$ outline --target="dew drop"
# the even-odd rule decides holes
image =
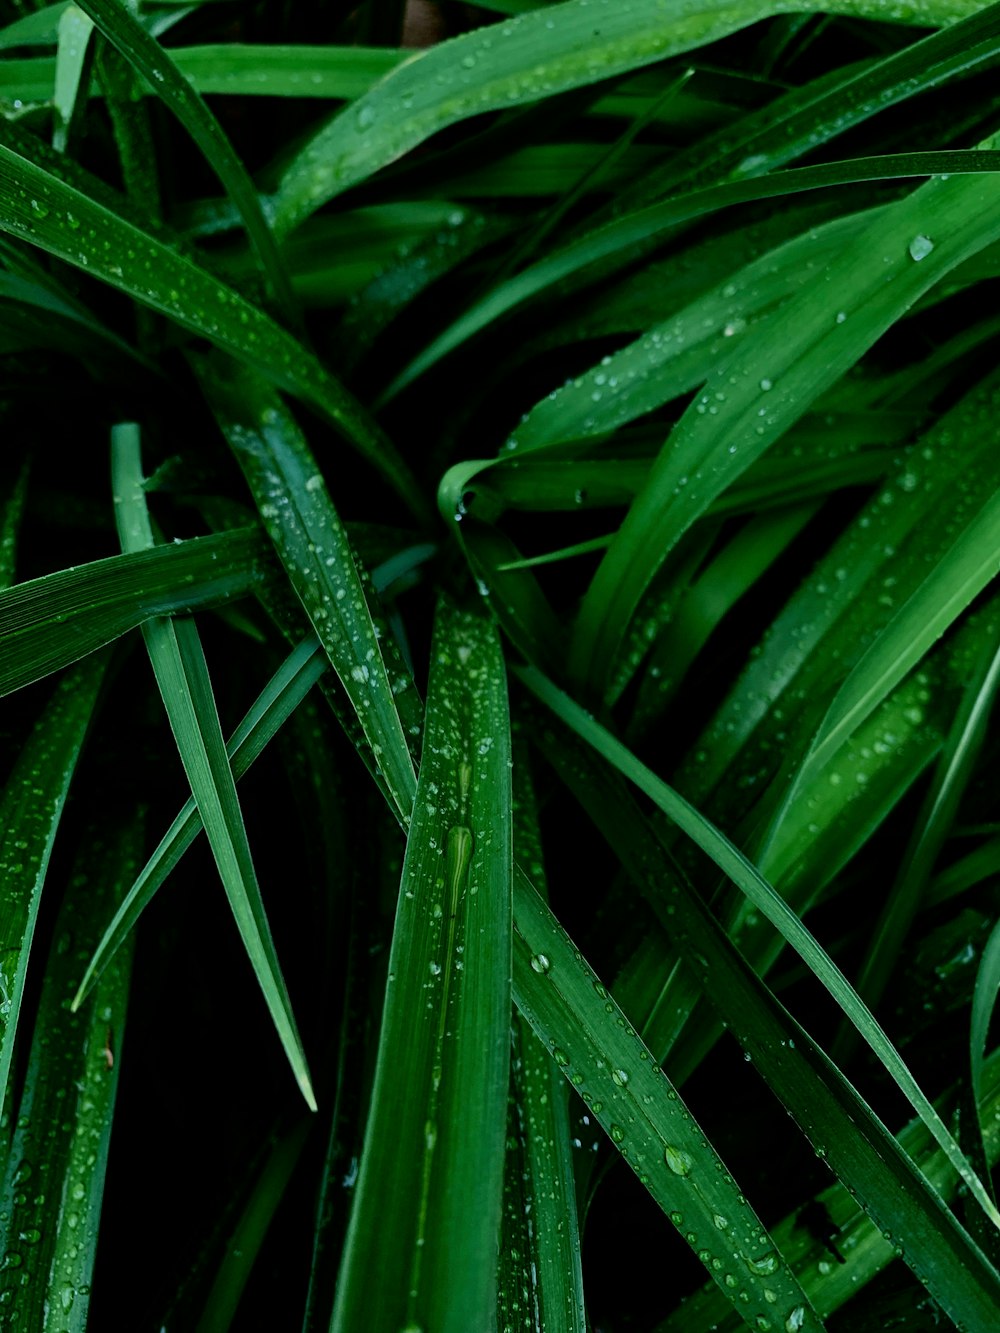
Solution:
[[[672,1145],[666,1145],[664,1152],[665,1163],[673,1173],[682,1177],[687,1177],[690,1173],[693,1164],[690,1156],[682,1150]]]
[[[543,975],[549,971],[550,965],[550,960],[546,955],[542,954],[532,956],[530,965],[533,971]]]
[[[914,237],[909,244],[908,250],[911,258],[917,263],[927,257],[934,250],[934,242],[925,235],[921,234]]]

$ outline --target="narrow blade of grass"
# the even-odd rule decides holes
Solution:
[[[0,797],[0,863],[3,867],[3,910],[0,914],[0,1111],[10,1111],[8,1081],[21,1012],[31,946],[50,857],[72,779],[93,714],[106,663],[102,658],[92,658],[62,678],[17,759]]]
[[[816,274],[875,218],[872,210],[836,218],[793,238],[735,271],[703,296],[644,331],[642,335],[536,404],[506,442],[508,449],[524,452],[616,430],[703,382],[745,342],[759,338],[763,320],[776,317],[788,300],[803,288],[814,288]]]
[[[959,534],[936,567],[862,657],[844,683],[823,720],[806,763],[806,770],[821,767],[853,728],[857,726],[918,661],[1000,569],[1000,495],[993,496]]]
[[[391,682],[354,556],[322,474],[296,422],[276,393],[253,376],[228,365],[199,361],[195,366],[217,421],[246,477],[264,526],[355,711],[397,809],[406,818],[413,805],[416,776],[409,738],[400,718],[395,695],[413,687],[404,674]]]
[[[67,149],[75,121],[78,121],[86,102],[93,54],[93,24],[80,6],[72,2],[63,11],[59,20],[53,104],[54,113],[53,146],[61,152]]]
[[[317,1109],[310,1077],[266,917],[200,640],[192,620],[155,617],[143,623],[143,634],[171,728],[240,934],[272,1019],[297,1082],[310,1109]],[[112,468],[117,522],[123,546],[129,551],[152,544],[153,538],[143,490],[137,426],[115,426],[112,441]]]
[[[415,358],[386,389],[382,399],[388,401],[454,349],[513,310],[572,278],[574,288],[585,284],[586,271],[617,257],[625,261],[633,257],[636,247],[647,249],[677,226],[734,205],[791,195],[799,192],[870,181],[955,174],[995,175],[1000,159],[991,144],[982,149],[905,154],[856,159],[782,171],[770,176],[727,182],[652,205],[591,231],[543,258],[490,293],[463,314]]]
[[[424,753],[410,825],[389,963],[389,976],[372,1101],[331,1329],[339,1333],[363,1326],[375,1333],[397,1333],[404,1325],[456,1333],[490,1327],[494,1318],[508,1085],[510,1004],[511,820],[509,728],[502,657],[494,629],[482,618],[442,607],[437,617],[428,694]]]
[[[680,419],[594,577],[581,609],[573,651],[573,675],[595,693],[601,688],[643,592],[673,546],[716,497],[798,419],[823,390],[832,385],[913,302],[960,261],[1000,237],[1000,224],[987,201],[1000,194],[1000,177],[960,177],[932,181],[878,215],[867,229],[829,263],[824,284],[802,292],[787,305],[783,319],[762,329],[755,340],[709,376],[703,392]]]
[[[228,1333],[267,1233],[300,1159],[307,1137],[309,1122],[303,1121],[290,1131],[282,1135],[274,1145],[230,1238],[194,1333]]]
[[[66,1008],[78,967],[94,941],[98,922],[113,906],[134,873],[141,842],[142,820],[138,817],[106,843],[94,835],[84,843],[56,922],[35,1020],[34,1034],[3,1184],[4,1230],[9,1247],[0,1280],[6,1329],[11,1333],[85,1333],[92,1284],[113,1115],[122,1058],[132,955],[126,948],[102,979],[85,1011],[72,1015]]]
[[[897,875],[882,912],[872,933],[872,947],[858,977],[857,990],[871,1008],[876,1006],[893,969],[935,863],[951,827],[983,741],[1000,680],[1000,653],[994,632],[992,644],[987,641],[978,672],[966,690]],[[986,1029],[982,1031],[981,1051],[985,1049]],[[973,1029],[976,1022],[976,1003],[973,1007]]]
[[[122,901],[88,963],[71,1006],[77,1009],[133,929],[142,913],[205,826],[195,799],[191,796],[179,812]],[[318,639],[305,641],[293,651],[272,678],[234,732],[226,748],[234,779],[238,781],[249,769],[302,701],[327,666],[320,655]]]
[[[28,486],[29,466],[26,458],[22,463],[12,484],[0,507],[0,593],[10,587],[14,578],[20,529],[23,521]]]
[[[782,1218],[772,1233],[800,1276],[804,1286],[822,1317],[828,1318],[854,1297],[880,1272],[898,1258],[893,1243],[885,1238],[841,1183],[823,1190],[816,1200]],[[715,1328],[720,1333],[733,1333],[739,1326],[713,1288],[707,1288],[684,1303],[677,1312],[657,1327],[656,1333],[693,1333]],[[900,1145],[947,1200],[955,1196],[955,1179],[944,1154],[933,1143],[919,1118],[906,1125],[896,1136]],[[987,1134],[987,1160],[994,1166],[1000,1157],[1000,1053],[994,1053],[987,1064],[979,1107]],[[809,1224],[810,1214],[822,1223],[828,1218],[829,1234],[825,1240]],[[955,1100],[951,1095],[942,1100],[942,1112]]]
[[[703,760],[687,759],[678,773],[678,784],[699,806],[721,798],[723,782],[731,794],[733,775],[759,770],[767,753],[803,756],[813,739],[819,719],[815,713],[829,702],[865,649],[891,622],[895,609],[911,597],[953,544],[955,532],[990,498],[995,487],[995,454],[1000,438],[992,425],[1000,399],[1000,379],[990,374],[916,437],[913,447],[894,460],[883,481],[773,620],[758,650],[746,663],[722,705],[699,738],[696,750]],[[793,438],[790,432],[776,447],[784,453]],[[765,769],[770,778],[776,772],[773,761]]]

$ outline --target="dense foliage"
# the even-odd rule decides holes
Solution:
[[[1000,399],[994,281],[1000,275],[999,8],[960,0],[478,0],[475,4],[329,0],[0,0],[0,685],[0,1176],[0,1326],[14,1333],[278,1328],[358,1333],[520,1333],[995,1329],[1000,1321],[1000,1223],[989,1173],[1000,1154],[1000,1067],[988,1037],[1000,974],[998,740],[989,718],[1000,675]]]

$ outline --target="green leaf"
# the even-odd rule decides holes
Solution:
[[[503,664],[496,633],[483,618],[441,606],[436,622],[428,693],[425,743],[399,893],[373,1094],[332,1325],[335,1333],[364,1327],[375,1333],[398,1333],[405,1325],[457,1333],[490,1328],[494,1320],[506,1120],[510,1029],[511,847],[510,743]]]
[[[74,773],[94,710],[106,663],[102,658],[93,658],[62,678],[18,757],[0,798],[0,866],[3,872],[3,895],[0,916],[0,1110],[10,1110],[8,1080],[21,1011],[30,952],[49,860]]]
[[[0,567],[0,594],[12,584],[16,566],[16,554],[20,529],[22,525],[28,485],[28,464],[26,460],[21,465],[13,482],[0,504]]]
[[[61,0],[60,3],[49,5],[24,15],[0,29],[0,48],[18,47],[33,45],[55,45],[58,38],[58,24],[62,15],[69,6],[70,0]]]
[[[299,1163],[306,1140],[310,1122],[304,1121],[279,1138],[273,1147],[230,1238],[194,1333],[228,1333],[263,1243],[294,1172]]]
[[[794,1266],[818,1311],[826,1319],[862,1291],[866,1284],[898,1258],[893,1245],[870,1220],[842,1183],[823,1190],[817,1200],[783,1218],[773,1230],[776,1241]],[[657,1328],[656,1333],[684,1333],[711,1328],[727,1333],[739,1327],[714,1288],[707,1288],[688,1300]],[[896,1136],[900,1145],[946,1199],[955,1196],[954,1177],[944,1154],[935,1146],[919,1118],[906,1125]],[[1000,1155],[1000,1053],[994,1053],[986,1069],[980,1109],[987,1132],[988,1161],[995,1165]],[[810,1211],[821,1225],[829,1218],[830,1239],[825,1241],[810,1224]],[[944,1111],[954,1099],[951,1095],[941,1104]]]
[[[129,948],[120,953],[82,1012],[70,1014],[66,1005],[79,967],[94,943],[96,922],[111,909],[133,874],[141,842],[142,818],[134,818],[107,841],[95,827],[82,845],[56,922],[38,1005],[26,1076],[3,1180],[2,1207],[8,1244],[0,1282],[5,1327],[12,1333],[85,1333],[100,1223],[111,1130],[122,1058],[132,956]]]
[[[170,54],[183,76],[202,94],[354,99],[367,92],[372,85],[410,57],[410,52],[383,47],[337,46],[246,45],[230,43],[172,48]]]
[[[412,808],[416,783],[414,762],[395,697],[413,686],[407,674],[390,677],[349,540],[328,493],[324,477],[295,421],[276,393],[254,376],[231,364],[196,362],[201,383],[222,430],[248,482],[264,526],[355,711],[395,806],[404,819]]]
[[[59,20],[53,106],[55,113],[53,133],[53,145],[57,150],[66,151],[74,123],[78,120],[85,106],[93,53],[92,35],[93,25],[80,6],[72,2],[63,11]]]
[[[876,180],[899,179],[929,175],[996,174],[1000,158],[990,144],[978,150],[885,155],[781,171],[769,176],[727,182],[643,208],[587,233],[532,265],[483,297],[434,340],[398,375],[382,395],[388,400],[473,335],[494,324],[511,311],[573,277],[575,288],[585,283],[588,269],[603,277],[608,260],[632,261],[637,248],[644,251],[663,241],[678,225],[738,204],[790,195],[803,191]]]
[[[767,321],[780,320],[783,307],[798,291],[815,287],[815,277],[840,250],[875,220],[876,209],[839,217],[795,237],[728,275],[707,293],[644,331],[641,337],[618,350],[537,403],[508,438],[507,448],[519,454],[614,431],[699,385],[734,356],[743,343],[757,340]]]
[[[704,806],[713,791],[731,793],[742,775],[762,770],[771,777],[782,755],[799,760],[814,737],[819,716],[871,642],[886,629],[896,609],[916,592],[953,543],[955,533],[995,490],[994,454],[1000,439],[992,426],[1000,383],[993,375],[978,383],[899,454],[880,485],[775,617],[677,777],[689,799]],[[884,754],[905,715],[894,719],[876,753]],[[787,468],[792,432],[775,446]]]
[[[154,616],[176,614],[216,605],[250,593],[269,576],[268,549],[257,529],[238,529],[146,550],[115,556],[47,574],[0,591],[0,637],[5,645],[0,665],[0,694],[8,694],[86,656]]]
[[[310,1109],[317,1109],[311,1080],[264,909],[200,640],[192,620],[154,617],[142,624],[144,637],[167,715],[239,932],[295,1078]],[[123,546],[131,551],[152,543],[153,537],[143,493],[138,428],[131,424],[114,427],[112,439],[112,469],[116,517]]]
[[[872,933],[872,947],[858,976],[857,989],[870,1007],[874,1008],[897,961],[908,930],[917,911],[930,874],[951,828],[985,735],[1000,680],[1000,649],[996,627],[986,640],[976,674],[965,691],[931,785],[918,816],[894,882]],[[977,1005],[973,1000],[973,1031],[982,1059],[988,1024],[977,1032]],[[974,1092],[978,1096],[978,1081],[974,1079]]]

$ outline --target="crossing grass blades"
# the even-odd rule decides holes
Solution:
[[[991,1175],[1000,1155],[1000,1060],[991,1023],[1000,976],[1000,739],[991,718],[1000,676],[1000,381],[996,369],[1000,264],[1000,7],[967,0],[703,0],[478,0],[468,3],[241,0],[0,2],[0,748],[0,1325],[14,1333],[285,1328],[336,1333],[677,1333],[996,1329],[1000,1302],[1000,1220]]]

